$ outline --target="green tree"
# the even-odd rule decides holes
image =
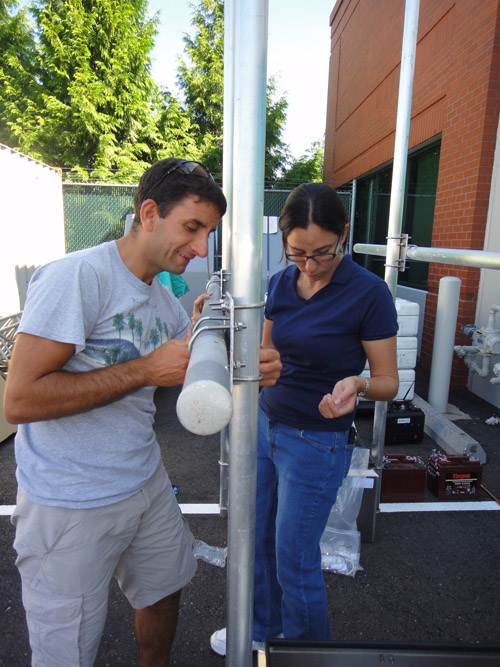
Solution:
[[[286,120],[286,114],[288,106],[287,100],[283,97],[276,99],[276,92],[277,86],[275,77],[271,77],[268,82],[267,89],[266,139],[265,152],[265,179],[266,185],[270,185],[277,179],[280,172],[286,164],[289,158],[289,151],[288,146],[284,144],[281,138],[282,133]]]
[[[195,37],[184,36],[185,52],[188,59],[188,64],[179,57],[178,64],[178,81],[183,91],[186,110],[191,120],[203,134],[208,133],[214,136],[219,136],[222,130],[223,88],[224,26],[224,13],[223,0],[200,0],[198,8],[192,5],[194,12],[192,23],[195,29]]]
[[[301,157],[296,160],[291,161],[287,167],[282,172],[281,176],[276,181],[274,186],[284,186],[292,188],[301,183],[310,182],[321,182],[323,177],[324,151],[324,141],[316,140],[311,145]]]
[[[202,156],[197,141],[197,132],[194,131],[191,120],[175,96],[166,89],[162,91],[162,102],[157,125],[159,133],[162,139],[163,147],[157,149],[157,159],[161,159],[173,156],[189,156],[189,159],[202,160]]]
[[[24,119],[34,93],[37,89],[36,76],[37,48],[25,8],[17,11],[18,7],[18,0],[0,0],[0,88],[2,92],[0,96],[0,142],[15,148],[17,144],[16,133],[12,126],[18,124],[22,127]]]
[[[193,16],[194,36],[186,35],[184,39],[186,60],[179,59],[177,80],[183,95],[182,107],[196,134],[199,157],[213,173],[221,173],[223,133],[223,62],[224,28],[223,0],[199,0],[198,6],[193,5]],[[272,78],[267,86],[266,139],[266,156],[265,177],[269,182],[274,179],[287,158],[287,148],[283,143],[281,136],[286,119],[286,111],[288,104],[285,98],[276,99],[276,82]]]
[[[38,89],[33,92],[24,118],[17,123],[11,122],[11,128],[17,139],[17,145],[23,152],[59,167],[72,166],[75,177],[85,178],[89,170],[92,177],[108,180],[112,178],[125,182],[135,181],[146,166],[156,159],[156,151],[164,147],[156,122],[162,100],[150,73],[150,54],[156,32],[157,18],[148,19],[146,0],[36,0],[31,9],[35,20],[39,52],[37,75]]]

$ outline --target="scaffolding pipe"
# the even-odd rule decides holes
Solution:
[[[500,269],[500,252],[490,251],[484,251],[473,249],[455,249],[441,248],[419,247],[415,245],[410,245],[406,250],[406,258],[412,260],[424,261],[444,264],[466,266],[490,269]],[[353,249],[356,253],[371,255],[385,256],[387,252],[387,246],[374,244],[355,244]]]
[[[207,291],[212,292],[212,297],[205,302],[201,317],[195,326],[190,344],[190,360],[188,365],[182,390],[177,400],[176,409],[179,420],[186,429],[197,435],[211,435],[219,432],[229,423],[232,413],[231,383],[225,334],[227,327],[221,314],[221,292],[220,277],[213,275],[207,286]]]
[[[231,291],[234,301],[237,324],[234,340],[234,354],[233,415],[229,427],[228,542],[227,577],[227,631],[226,664],[232,667],[250,667],[252,663],[253,574],[255,538],[255,509],[257,450],[257,418],[261,313],[262,225],[263,213],[268,19],[268,0],[250,0],[234,3],[234,127],[232,161],[232,200]]]
[[[400,76],[395,138],[393,172],[390,201],[385,279],[395,299],[399,265],[399,239],[402,227],[405,187],[411,113],[415,58],[417,38],[419,9],[419,0],[406,0]]]
[[[224,88],[223,109],[223,188],[227,202],[227,210],[222,222],[222,265],[223,274],[230,276],[231,266],[232,216],[233,168],[232,160],[233,156],[234,112],[234,73],[235,51],[235,15],[234,8],[235,0],[225,0],[224,5],[224,77],[223,84]],[[221,517],[226,517],[228,512],[228,475],[229,453],[229,427],[225,426],[220,433],[219,484],[219,508]]]
[[[396,293],[400,255],[400,238],[402,226],[405,187],[412,100],[415,57],[417,40],[419,9],[419,0],[406,0],[403,33],[398,101],[395,136],[393,171],[389,215],[385,279],[395,301]],[[374,415],[372,455],[374,459],[376,469],[381,470],[383,461],[387,408],[387,402],[376,401]],[[376,493],[379,495],[380,487]]]
[[[349,234],[348,245],[348,252],[352,254],[354,228],[355,216],[356,199],[357,195],[357,180],[355,177],[352,181],[351,201],[350,220]]]
[[[234,116],[235,48],[235,0],[225,0],[224,5],[224,61],[223,68],[224,72],[223,87],[223,136],[222,183],[227,202],[227,210],[222,222],[222,269],[227,272],[231,271],[232,214],[233,186],[233,166],[232,162],[233,156]]]
[[[445,277],[440,280],[439,286],[432,359],[428,399],[429,404],[439,413],[447,413],[449,391],[458,311],[461,280],[455,277]]]

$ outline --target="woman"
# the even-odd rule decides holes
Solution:
[[[290,193],[280,217],[284,254],[291,264],[271,278],[265,312],[262,345],[279,350],[283,368],[276,385],[261,389],[259,419],[253,638],[255,649],[267,639],[281,635],[289,639],[327,640],[331,638],[325,585],[321,568],[320,540],[339,488],[349,468],[353,447],[347,443],[358,396],[383,401],[393,399],[398,389],[396,350],[397,317],[391,294],[384,281],[341,254],[350,227],[340,198],[329,185],[314,183],[300,185]],[[212,634],[212,646],[217,653],[225,653],[225,629]],[[360,377],[367,359],[370,367],[369,379]]]

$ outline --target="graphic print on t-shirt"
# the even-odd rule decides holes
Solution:
[[[145,333],[142,321],[131,312],[126,317],[121,313],[115,314],[112,319],[113,326],[119,336],[118,338],[87,339],[85,348],[80,354],[86,358],[94,367],[113,365],[134,359],[149,352],[165,342],[169,339],[167,324],[158,317],[155,318],[155,325]]]

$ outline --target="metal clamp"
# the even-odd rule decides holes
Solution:
[[[401,235],[392,237],[387,237],[387,241],[394,240],[399,241],[398,245],[399,247],[399,256],[395,264],[390,264],[386,263],[385,266],[390,268],[394,268],[401,272],[406,271],[406,262],[409,234],[401,234]]]
[[[207,291],[210,291],[210,285],[214,280],[218,282],[221,287],[220,301],[208,302],[212,311],[217,310],[222,311],[220,316],[208,315],[204,315],[198,319],[193,328],[193,333],[188,344],[188,349],[191,353],[192,346],[197,337],[204,331],[209,331],[220,330],[229,332],[229,355],[230,391],[232,392],[234,377],[234,369],[242,368],[245,364],[240,361],[235,361],[234,356],[234,333],[247,327],[243,322],[235,320],[235,310],[252,309],[261,308],[265,306],[265,301],[261,301],[256,303],[235,305],[234,299],[228,291],[222,292],[222,286],[227,280],[228,273],[222,270],[220,270],[209,280],[206,287]],[[257,377],[238,378],[237,382],[252,382],[259,381],[264,377],[260,373]]]

